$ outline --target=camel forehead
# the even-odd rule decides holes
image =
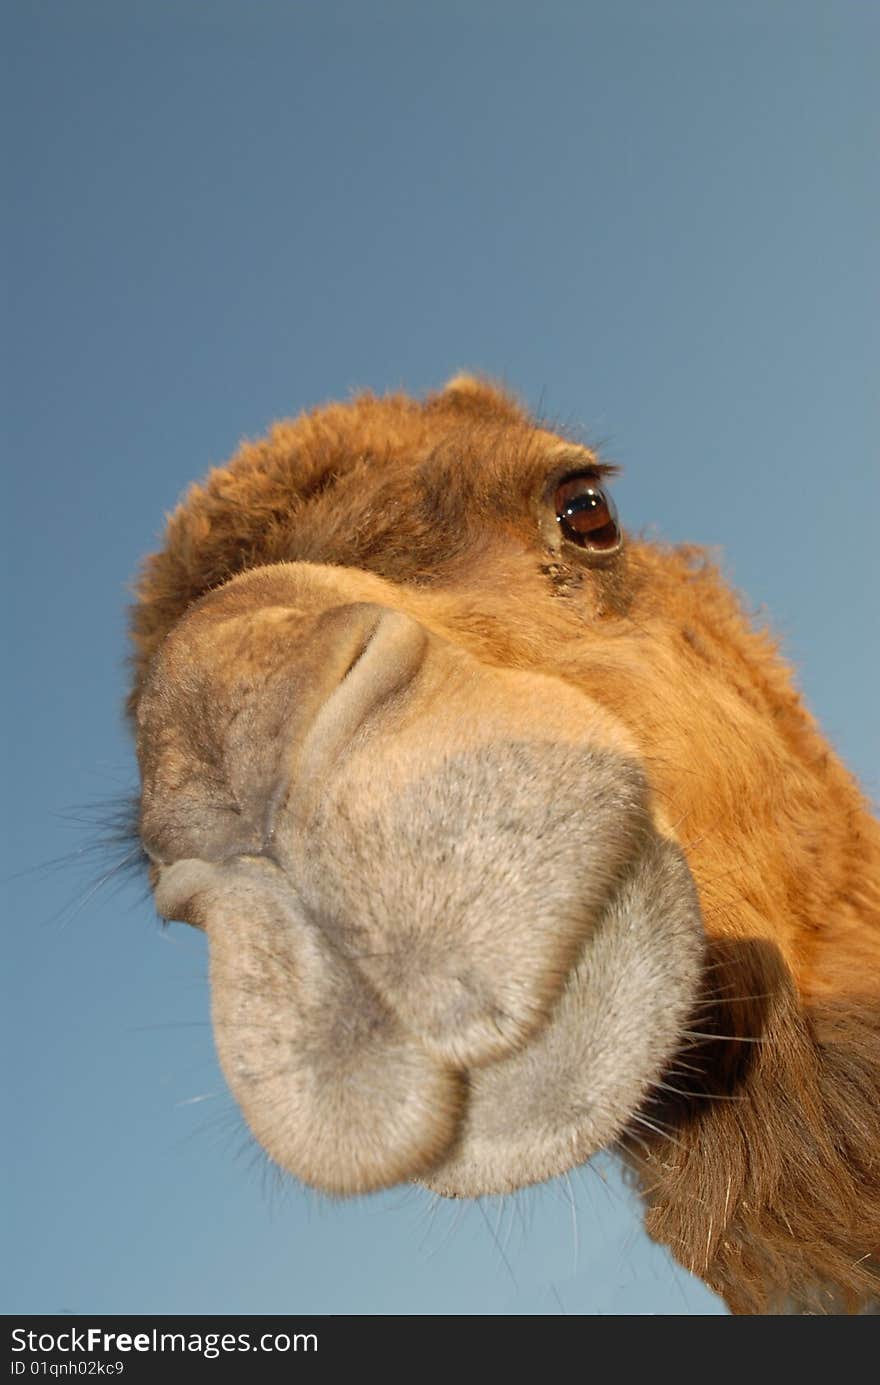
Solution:
[[[380,572],[389,577],[431,580],[467,551],[469,539],[493,520],[520,534],[529,547],[535,543],[535,508],[545,499],[549,478],[578,470],[610,471],[588,447],[533,424],[524,417],[469,417],[416,405],[401,413],[394,400],[366,399],[276,427],[258,448],[259,458],[246,448],[229,465],[222,501],[253,517],[271,505],[273,525],[287,528],[279,553],[272,545],[277,535],[252,533],[248,567],[280,559],[341,563]]]
[[[424,525],[434,524],[435,560],[442,545],[444,520],[461,522],[464,507],[490,508],[507,519],[523,518],[523,505],[540,489],[549,468],[561,471],[583,469],[610,470],[582,443],[535,424],[522,413],[466,414],[392,397],[381,399],[365,396],[345,405],[335,405],[275,426],[261,443],[243,448],[226,469],[223,499],[238,504],[280,503],[274,485],[283,480],[288,515],[276,510],[272,520],[296,519],[306,506],[311,514],[336,514],[338,527],[333,536],[342,557],[359,536],[343,526],[351,518],[360,530],[379,532],[388,518],[412,535]],[[392,507],[389,515],[371,508],[377,496]]]
[[[480,387],[475,396],[438,395],[420,403],[399,395],[380,399],[368,395],[278,424],[262,440],[244,444],[233,459],[191,488],[168,522],[163,547],[144,562],[132,611],[135,679],[128,710],[134,713],[148,663],[167,634],[199,597],[244,571],[284,562],[342,565],[411,585],[442,587],[445,582],[478,583],[480,560],[494,563],[497,579],[507,552],[547,562],[554,531],[541,528],[541,508],[551,502],[553,477],[582,469],[609,471],[589,449],[534,424],[509,397]],[[611,583],[612,576],[597,574],[596,584]]]

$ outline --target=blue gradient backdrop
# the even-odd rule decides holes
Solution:
[[[134,886],[88,894],[89,866],[29,869],[82,847],[87,838],[68,817],[135,783],[123,720],[126,583],[185,485],[277,418],[361,386],[426,390],[462,366],[495,373],[561,423],[580,422],[626,470],[616,490],[626,524],[721,547],[731,576],[780,631],[812,708],[869,791],[876,790],[877,582],[878,6],[870,0],[685,0],[548,3],[228,0],[20,0],[4,5],[6,194],[5,631],[4,1027],[8,1162],[3,1311],[714,1314],[724,1307],[643,1236],[636,1206],[607,1162],[502,1205],[436,1206],[415,1188],[343,1205],[267,1178],[218,1076],[208,1023],[204,939],[180,927],[163,933]]]

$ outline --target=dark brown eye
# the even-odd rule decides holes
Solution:
[[[610,497],[600,486],[594,477],[584,475],[565,479],[557,488],[555,494],[556,516],[565,537],[581,547],[597,551],[611,551],[619,546],[621,538],[616,509]]]

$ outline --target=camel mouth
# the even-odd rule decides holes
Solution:
[[[244,856],[228,862],[180,861],[165,871],[159,888],[190,895],[210,938],[215,1040],[224,1074],[254,1134],[278,1165],[326,1192],[351,1195],[414,1179],[449,1197],[503,1192],[565,1172],[617,1137],[676,1048],[699,984],[702,932],[695,890],[683,855],[652,823],[640,769],[596,748],[505,742],[455,757],[375,812],[355,813],[341,790],[323,796],[288,837],[281,822],[275,836],[276,861]]]
[[[549,675],[486,664],[397,608],[349,600],[339,577],[283,567],[231,582],[213,594],[168,638],[142,696],[142,837],[155,851],[159,911],[204,927],[209,937],[214,1034],[221,1066],[253,1134],[276,1162],[305,1182],[333,1193],[359,1193],[418,1178],[453,1196],[502,1191],[561,1172],[616,1138],[673,1052],[698,988],[701,923],[693,882],[680,851],[662,832],[638,749],[616,717],[575,687]]]

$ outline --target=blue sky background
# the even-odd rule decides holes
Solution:
[[[362,386],[424,391],[463,366],[495,373],[561,423],[581,423],[627,471],[615,489],[626,524],[720,547],[732,577],[782,634],[811,707],[870,792],[877,794],[878,391],[878,6],[871,0],[692,0],[577,2],[265,0],[6,0],[2,32],[5,171],[4,485],[6,800],[3,833],[5,1082],[10,1087],[3,1312],[720,1313],[723,1306],[644,1238],[636,1206],[606,1163],[502,1205],[436,1206],[415,1188],[343,1205],[266,1178],[222,1085],[207,1023],[204,938],[180,926],[163,934],[136,887],[84,898],[89,870],[32,868],[83,846],[84,833],[67,819],[136,782],[123,723],[126,584],[185,485],[277,418]]]

